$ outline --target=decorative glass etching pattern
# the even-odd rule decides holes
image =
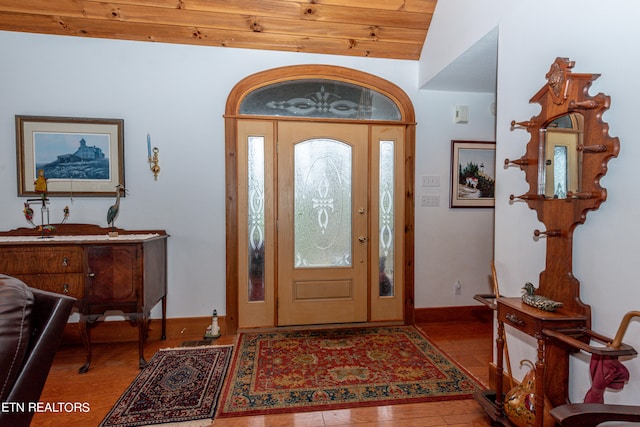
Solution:
[[[562,199],[566,198],[567,194],[567,178],[568,174],[567,161],[567,146],[554,146],[554,162],[553,166],[554,170],[554,197]]]
[[[264,301],[265,292],[264,275],[265,216],[264,201],[264,167],[265,157],[264,136],[249,136],[248,141],[248,242],[248,272],[249,282],[248,297],[249,301]]]
[[[386,95],[369,88],[345,82],[325,79],[304,79],[275,83],[255,90],[245,97],[240,106],[240,114],[249,115],[309,117],[317,117],[337,119],[377,120],[387,120],[398,121],[402,119],[398,106]]]
[[[380,141],[379,180],[379,296],[394,296],[394,171],[394,141]]]
[[[317,267],[351,266],[352,254],[351,210],[352,206],[352,147],[339,141],[330,139],[312,139],[296,144],[294,151],[295,188],[294,215],[295,230],[294,245],[294,264],[296,268]]]

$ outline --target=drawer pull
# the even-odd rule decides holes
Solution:
[[[69,294],[69,285],[67,284],[63,284],[63,294]]]
[[[510,313],[505,316],[507,320],[508,320],[512,323],[519,326],[524,326],[525,322],[517,316],[514,314]]]
[[[95,273],[89,273],[88,272],[87,277],[91,277],[91,278],[95,277]]]
[[[65,256],[63,259],[62,265],[65,267],[67,267],[69,265],[68,260],[67,256],[66,258]]]

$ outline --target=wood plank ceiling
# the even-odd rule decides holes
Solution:
[[[114,0],[108,1],[84,0],[0,0],[0,30],[88,37],[256,49],[415,60],[419,59],[437,0]]]

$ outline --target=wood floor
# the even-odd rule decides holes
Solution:
[[[85,413],[36,413],[31,426],[38,427],[81,426],[86,427],[97,426],[140,371],[137,367],[137,342],[113,344],[95,344],[93,350],[93,361],[88,374],[78,374],[78,369],[84,362],[84,353],[81,347],[63,346],[58,352],[41,397],[41,402],[88,402],[90,410]],[[490,420],[475,401],[471,400],[451,401],[398,405],[340,410],[235,418],[215,419],[215,427],[265,427],[298,426],[306,427],[355,425],[359,427],[383,426],[423,427],[450,426],[492,426]],[[468,322],[441,322],[417,325],[445,352],[460,363],[484,384],[488,386],[489,376],[488,365],[492,356],[492,323]],[[201,337],[185,337],[178,340],[157,341],[151,340],[146,344],[145,353],[147,361],[158,348],[177,347],[185,340],[199,339]],[[234,336],[222,336],[216,344],[233,343]]]

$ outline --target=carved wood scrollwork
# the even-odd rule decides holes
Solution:
[[[558,105],[561,105],[567,97],[568,80],[567,76],[575,65],[575,61],[569,61],[564,58],[558,58],[552,65],[549,72],[545,75],[548,81],[548,87],[554,103]]]
[[[606,174],[608,161],[619,154],[619,138],[608,136],[609,127],[601,118],[610,105],[610,97],[602,93],[592,96],[587,92],[592,83],[600,74],[572,73],[575,62],[560,57],[555,60],[546,76],[548,82],[530,99],[530,103],[539,103],[542,108],[540,114],[528,120],[512,123],[512,129],[524,128],[530,135],[525,154],[520,160],[506,160],[505,164],[516,165],[524,172],[530,189],[521,196],[511,196],[511,200],[520,199],[537,212],[538,219],[545,224],[546,232],[538,231],[537,235],[547,237],[546,269],[540,275],[538,293],[562,303],[572,311],[590,316],[590,307],[583,304],[579,297],[579,282],[572,275],[572,234],[577,225],[584,223],[588,212],[597,209],[607,196],[607,192],[600,184],[601,178]],[[556,164],[563,161],[568,173],[557,177],[558,170],[564,170]],[[552,143],[552,137],[560,141]]]

